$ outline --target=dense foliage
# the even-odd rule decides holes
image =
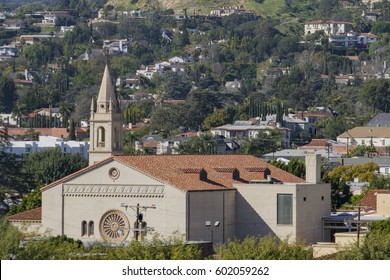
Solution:
[[[32,153],[25,158],[25,162],[23,167],[26,173],[30,173],[34,181],[37,186],[42,186],[53,182],[79,170],[87,166],[87,161],[80,154],[76,154],[62,153],[59,149],[55,148],[51,148],[41,151]]]
[[[370,224],[369,228],[370,230],[368,234],[364,237],[363,242],[364,243],[359,246],[356,244],[350,246],[345,250],[337,254],[337,258],[347,260],[390,260],[390,223],[389,219],[384,221],[376,221]]]
[[[280,241],[277,237],[267,236],[265,237],[246,237],[243,241],[235,240],[230,241],[217,247],[216,251],[219,258],[223,260],[309,260],[313,258],[311,249],[309,249],[303,244],[295,242],[289,242],[288,239]]]

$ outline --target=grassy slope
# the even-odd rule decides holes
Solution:
[[[107,4],[112,4],[118,9],[144,9],[147,7],[147,3],[155,3],[158,1],[163,9],[172,8],[178,14],[183,13],[183,8],[187,8],[188,14],[198,13],[203,14],[209,14],[210,10],[217,8],[217,7],[228,6],[242,5],[245,9],[256,12],[259,16],[278,19],[282,22],[278,28],[283,32],[291,25],[301,24],[309,19],[312,19],[313,13],[312,8],[317,0],[293,0],[294,4],[299,7],[299,12],[293,13],[288,10],[284,0],[264,0],[264,2],[260,4],[252,0],[138,0],[138,3],[131,5],[129,0],[109,0]]]
[[[256,3],[254,0],[158,0],[163,8],[172,8],[178,13],[182,12],[182,8],[187,8],[189,13],[193,13],[193,11],[199,12],[203,14],[208,14],[210,10],[214,9],[218,7],[226,6],[243,5],[246,9],[254,11],[263,16],[275,16],[283,11],[285,7],[284,0],[266,0],[261,4]],[[107,4],[110,4],[121,9],[131,9],[144,8],[150,0],[139,0],[137,4],[130,5],[130,0],[109,0]],[[157,0],[152,0],[153,2]]]

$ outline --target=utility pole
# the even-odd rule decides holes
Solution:
[[[134,224],[134,230],[133,228],[135,238],[138,242],[139,238],[139,236],[141,231],[146,231],[146,229],[139,228],[141,224],[142,226],[143,214],[142,212],[146,211],[148,209],[156,209],[156,207],[155,205],[149,206],[140,206],[140,204],[138,202],[136,206],[127,205],[123,203],[120,205],[125,208],[127,211],[127,208],[130,208],[136,212],[136,221]]]
[[[359,248],[360,242],[360,232],[361,224],[366,222],[362,222],[361,219],[361,209],[367,209],[370,207],[368,206],[351,206],[356,209],[358,209],[358,217],[357,221],[350,221],[350,223],[356,223],[357,225],[357,245]]]

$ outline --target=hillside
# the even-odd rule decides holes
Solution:
[[[173,9],[176,13],[180,13],[185,7],[190,15],[192,13],[208,14],[210,10],[224,6],[234,6],[241,5],[247,9],[255,12],[263,16],[273,16],[281,13],[286,9],[285,0],[265,0],[260,4],[255,0],[152,0],[108,0],[107,5],[112,5],[120,10],[129,9],[144,9],[157,2],[160,4],[162,9]]]

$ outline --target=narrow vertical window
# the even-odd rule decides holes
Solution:
[[[86,221],[82,221],[81,226],[81,236],[86,236],[87,234],[87,223]]]
[[[277,194],[277,224],[282,225],[292,225],[293,215],[293,209],[292,194]]]
[[[97,138],[97,147],[105,147],[105,129],[103,127],[99,127],[98,129]]]
[[[88,236],[93,236],[94,234],[94,223],[93,221],[89,221],[88,226]]]

